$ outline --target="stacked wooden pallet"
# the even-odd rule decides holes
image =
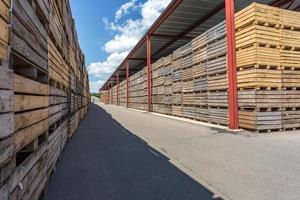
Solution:
[[[171,115],[172,113],[172,67],[172,62],[173,58],[171,57],[174,55],[170,54],[169,56],[165,57],[164,62],[164,99],[163,104],[164,102],[163,110],[163,114],[166,114]]]
[[[180,48],[173,52],[173,56],[172,67],[173,67],[172,72],[172,76],[171,74],[172,80],[172,115],[181,117],[182,115],[182,106],[181,108],[182,100],[182,62],[181,55],[182,49]]]
[[[52,36],[50,27],[55,28],[54,22],[49,24],[49,20],[53,13],[52,7],[68,3],[67,1],[52,1],[50,5],[46,0],[37,0],[29,1],[15,0],[11,3],[7,0],[0,0],[0,20],[1,24],[0,45],[0,124],[0,149],[1,153],[0,160],[0,200],[12,199],[19,200],[24,199],[37,200],[42,192],[53,169],[68,139],[68,115],[71,111],[70,101],[71,95],[69,91],[71,83],[69,79],[69,61],[62,54],[61,44],[57,41],[60,34]],[[89,96],[88,87],[86,83],[86,96]],[[9,13],[11,9],[11,20]],[[10,40],[7,35],[11,35]],[[73,124],[77,126],[78,122]],[[87,74],[85,70],[87,82]]]
[[[130,85],[129,89],[130,97],[129,103],[130,101],[130,107],[137,109],[144,110],[148,109],[147,108],[146,104],[147,100],[147,80],[146,67],[132,76],[130,78]]]
[[[294,12],[285,10],[281,10],[281,29],[282,33],[281,44],[281,54],[282,80],[283,92],[284,96],[282,106],[283,122],[282,122],[284,130],[296,129],[300,129],[300,108],[299,99],[300,91],[299,93],[300,85],[300,35],[299,12]]]
[[[239,115],[240,127],[261,132],[265,131],[282,130],[282,113],[281,109],[282,91],[282,74],[280,53],[281,38],[280,21],[281,11],[280,9],[254,3],[245,9],[236,14],[237,39],[236,37],[237,50],[238,86],[239,91],[239,106],[240,110]]]
[[[120,95],[119,93],[120,99],[120,104],[118,105],[125,107],[127,106],[127,102],[126,87],[126,80],[123,80],[120,84]]]
[[[300,50],[300,31],[299,13],[254,3],[236,14],[237,77],[238,85],[239,122],[240,127],[254,131],[263,132],[281,130],[287,130],[300,128]],[[170,56],[162,58],[152,65],[152,93],[153,111],[162,113],[170,114],[170,102],[172,107],[171,114],[228,126],[228,90],[226,36],[225,21],[217,25],[206,31],[191,42],[173,52]],[[145,96],[147,96],[144,81],[136,81],[142,72],[138,72],[129,79],[134,82],[130,88],[134,93],[130,98],[136,101],[137,97],[144,97],[139,102],[147,103]],[[138,95],[138,90],[145,90]]]
[[[164,80],[165,82],[164,75],[164,60],[165,58],[163,57],[153,64],[152,65],[152,97],[153,111],[159,113],[161,113],[163,110],[165,97],[164,99]]]

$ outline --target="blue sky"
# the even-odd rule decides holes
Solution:
[[[80,45],[85,54],[86,63],[89,73],[91,91],[96,93],[109,76],[120,63],[139,40],[150,26],[170,2],[172,0],[90,0],[86,1],[78,0],[71,0],[72,13],[75,18]]]

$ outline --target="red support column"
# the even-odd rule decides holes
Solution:
[[[227,51],[228,73],[228,89],[229,111],[229,128],[232,129],[237,129],[239,128],[238,121],[238,108],[237,81],[236,60],[236,48],[235,27],[235,21],[234,4],[234,0],[225,0],[226,21],[227,41]]]
[[[126,60],[126,106],[128,109],[129,105],[129,63],[127,59]]]
[[[151,88],[152,90],[151,77],[152,77],[151,74],[152,69],[151,64],[151,43],[150,36],[147,36],[146,40],[147,48],[147,81],[148,97],[148,112],[151,112],[152,111],[151,100]]]
[[[117,70],[117,106],[119,106],[119,73]]]

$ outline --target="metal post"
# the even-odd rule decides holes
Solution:
[[[227,39],[227,51],[228,73],[228,89],[229,111],[229,128],[232,129],[237,129],[239,128],[238,121],[238,107],[237,86],[237,81],[236,60],[236,48],[235,27],[235,21],[234,4],[234,0],[225,0],[226,23]]]
[[[151,100],[151,84],[152,86],[151,81],[151,43],[150,36],[148,36],[146,37],[147,41],[146,39],[147,49],[147,82],[148,98],[148,111],[150,112],[152,111]]]
[[[129,63],[127,59],[126,60],[126,106],[128,109],[129,105]]]
[[[117,70],[117,106],[119,106],[119,73]]]

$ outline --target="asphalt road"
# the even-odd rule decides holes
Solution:
[[[167,200],[206,199],[265,200],[296,200],[300,199],[300,133],[280,133],[257,135],[245,133],[233,134],[218,128],[214,128],[129,109],[113,106],[100,104],[100,106],[92,105],[87,116],[80,126],[75,136],[67,146],[61,161],[58,163],[56,171],[50,181],[46,200],[102,200],[118,199],[127,200]]]
[[[183,200],[188,199],[193,200],[197,200],[201,199],[206,200],[213,199],[214,194],[169,162],[169,159],[148,145],[147,142],[138,137],[123,126],[116,120],[104,109],[96,105],[92,105],[87,116],[82,122],[74,137],[67,146],[63,154],[62,158],[50,180],[45,200],[169,200]]]

